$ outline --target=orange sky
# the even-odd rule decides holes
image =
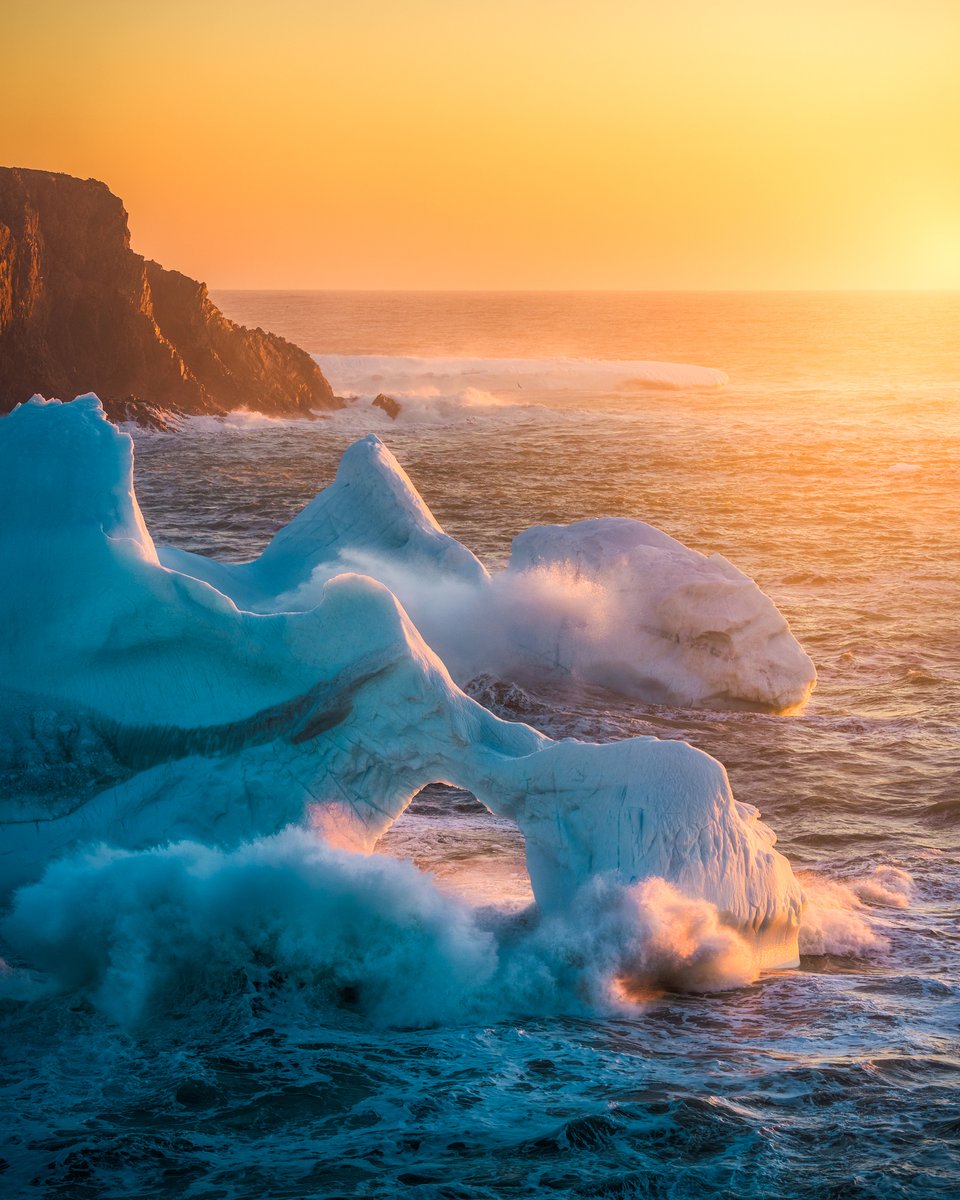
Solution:
[[[101,178],[126,200],[136,249],[220,287],[415,288],[638,288],[960,287],[960,0],[477,0],[275,0],[270,4],[164,0],[155,4],[6,0],[1,161]]]

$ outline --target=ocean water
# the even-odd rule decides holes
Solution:
[[[518,834],[456,789],[429,787],[380,842],[381,853],[430,873],[423,907],[407,920],[379,904],[365,918],[375,937],[418,937],[419,956],[399,954],[375,1018],[284,962],[257,961],[185,990],[176,974],[204,976],[203,935],[224,942],[232,933],[200,930],[131,1021],[121,1005],[70,990],[0,1005],[3,1195],[83,1197],[398,1197],[485,1200],[507,1196],[917,1198],[960,1195],[960,294],[503,294],[225,293],[214,297],[230,317],[277,331],[313,351],[350,408],[318,422],[276,422],[250,414],[223,423],[193,422],[174,435],[137,434],[137,493],[154,540],[239,561],[255,556],[277,528],[332,478],[341,452],[361,434],[377,431],[399,458],[442,525],[494,567],[505,563],[513,535],[530,525],[604,515],[642,518],[703,552],[719,551],[761,583],[819,668],[819,686],[803,713],[786,717],[663,709],[598,689],[478,679],[470,690],[497,712],[557,735],[604,741],[644,733],[689,740],[726,764],[737,797],[759,807],[803,881],[808,899],[800,969],[769,974],[750,985],[700,995],[671,989],[658,977],[631,1009],[612,1011],[583,996],[500,976],[492,990],[416,1027],[417,963],[448,954],[455,973],[490,933],[504,955],[531,899]],[[130,937],[141,955],[130,974],[152,972],[163,944],[138,926]],[[575,975],[587,956],[581,941],[549,948]],[[650,360],[710,367],[728,377],[651,371]],[[382,391],[402,405],[396,421],[369,404]],[[446,944],[473,921],[469,954]]]

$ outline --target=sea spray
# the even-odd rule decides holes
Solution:
[[[660,878],[627,886],[603,875],[587,882],[566,912],[541,918],[534,908],[515,916],[472,907],[456,899],[408,862],[335,850],[306,830],[291,828],[226,852],[188,842],[134,853],[102,847],[52,864],[40,882],[20,890],[0,929],[16,958],[47,977],[61,990],[86,997],[113,1020],[134,1027],[158,1013],[186,1012],[193,1003],[250,996],[269,984],[274,991],[295,994],[318,1010],[353,1012],[375,1025],[410,1028],[514,1015],[629,1011],[638,999],[658,989],[709,991],[747,984],[757,976],[753,956],[745,943],[706,901],[688,899]],[[8,998],[25,990],[22,974],[8,969],[0,988]]]
[[[914,893],[914,882],[910,873],[889,864],[877,864],[870,873],[844,880],[829,878],[810,872],[797,873],[805,894],[804,913],[799,936],[800,954],[810,956],[833,955],[859,957],[881,954],[889,949],[889,941],[883,930],[883,917],[870,909],[877,908],[907,909]]]

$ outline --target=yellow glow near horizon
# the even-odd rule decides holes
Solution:
[[[675,0],[669,5],[638,0],[494,0],[468,5],[455,0],[239,3],[173,1],[159,5],[8,0],[0,161],[103,179],[126,202],[136,249],[219,287],[390,288],[651,288],[960,287],[960,2],[948,0]]]

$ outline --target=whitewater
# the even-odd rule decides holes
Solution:
[[[220,839],[204,828],[213,794],[189,771],[182,835],[160,848],[112,839],[67,857],[23,889],[3,925],[4,1182],[12,1195],[581,1196],[950,1196],[957,1190],[958,1144],[960,655],[956,652],[958,372],[943,350],[958,313],[893,299],[885,309],[797,297],[739,313],[734,338],[728,301],[654,309],[639,336],[637,299],[605,298],[603,331],[591,301],[521,298],[412,299],[391,317],[386,301],[355,299],[337,327],[330,297],[245,297],[265,323],[326,351],[318,360],[352,406],[325,422],[272,422],[249,413],[219,425],[194,421],[172,436],[136,433],[136,493],[161,566],[198,576],[225,568],[220,591],[262,621],[309,611],[344,569],[389,586],[452,679],[491,714],[557,739],[606,744],[644,736],[687,742],[724,763],[738,804],[771,826],[805,896],[798,969],[759,972],[715,907],[655,876],[624,890],[604,871],[586,880],[575,903],[536,917],[518,814],[497,795],[434,785],[419,794],[366,855],[326,844],[302,826]],[[357,446],[389,448],[444,538],[441,588],[396,558],[411,530],[379,544],[353,536],[298,575],[283,564],[238,575],[229,564],[265,560],[268,543],[320,494],[323,521],[337,520],[335,481]],[[648,582],[673,574],[672,591],[703,598],[732,587],[758,635],[719,646],[686,625],[651,626],[651,613],[677,613]],[[727,660],[787,663],[797,696],[734,697],[707,672]],[[30,726],[34,762],[4,763],[4,782],[29,767],[40,790],[67,734],[51,714]],[[368,403],[382,392],[399,400],[396,420]],[[659,647],[657,678],[630,668]],[[69,816],[71,779],[57,776],[62,815]],[[702,653],[676,666],[686,636]],[[794,646],[817,666],[817,690]]]

